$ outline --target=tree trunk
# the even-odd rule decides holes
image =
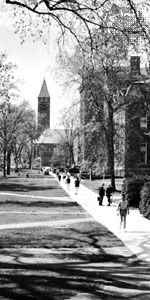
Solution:
[[[111,180],[111,185],[114,191],[116,190],[115,182],[115,178],[114,165],[114,151],[112,150],[114,150],[112,146],[111,146],[109,150],[110,154],[109,152],[110,158],[110,166]]]
[[[6,149],[4,149],[3,156],[3,163],[4,167],[3,172],[3,176],[6,177]]]
[[[11,153],[9,150],[7,153],[7,175],[10,175],[10,171],[11,157]]]
[[[70,145],[69,149],[70,163],[70,167],[74,162],[74,156],[73,147],[74,146]]]
[[[89,178],[92,182],[92,168],[90,168],[89,171]]]
[[[114,126],[113,113],[113,109],[110,104],[108,108],[108,159],[110,171],[111,177],[111,185],[114,191],[116,190],[115,184],[115,180],[114,163],[115,163],[114,160]]]
[[[29,169],[33,168],[32,167],[32,155],[29,155]]]

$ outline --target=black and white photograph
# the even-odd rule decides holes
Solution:
[[[0,300],[150,300],[150,0],[0,0]]]

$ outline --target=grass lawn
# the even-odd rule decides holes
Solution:
[[[98,192],[98,188],[102,185],[103,182],[105,184],[105,188],[107,188],[108,184],[112,183],[110,181],[110,179],[106,179],[104,180],[100,179],[92,180],[84,179],[83,181],[82,179],[82,184],[88,188],[92,190],[92,191],[97,193]],[[115,193],[119,193],[121,192],[122,184],[123,179],[116,179],[116,186],[117,192]]]
[[[150,266],[136,260],[136,258],[131,252],[120,240],[100,224],[94,221],[86,211],[75,202],[71,200],[65,192],[61,188],[58,182],[51,177],[43,177],[38,177],[23,178],[23,176],[4,178],[0,178],[0,225],[24,223],[23,227],[5,229],[0,227],[0,300],[34,300],[51,300],[64,299],[68,300],[119,299],[150,299],[149,284],[149,276]],[[35,222],[49,222],[47,225],[31,226]],[[28,227],[25,223],[30,223]]]

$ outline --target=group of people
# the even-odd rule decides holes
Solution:
[[[103,199],[105,195],[106,194],[108,201],[108,206],[110,206],[112,202],[111,197],[112,197],[113,189],[110,184],[108,186],[105,191],[104,184],[104,182],[101,187],[98,189],[99,195],[99,205],[101,205],[102,207],[103,203]]]
[[[77,196],[79,188],[80,184],[80,179],[78,175],[75,177],[74,183],[75,187],[75,193]],[[67,174],[65,181],[66,181],[68,191],[70,188],[70,183],[71,181],[70,174]]]
[[[125,196],[126,195],[122,194],[122,199],[119,203],[117,209],[117,211],[120,216],[120,230],[123,224],[124,231],[126,228],[126,217],[128,213],[129,215],[129,208],[128,201],[126,201]],[[101,205],[102,207],[105,194],[109,203],[106,205],[110,206],[112,202],[112,198],[113,190],[112,186],[109,184],[105,190],[105,188],[104,182],[98,190],[99,197],[98,198],[100,207]],[[63,179],[66,183],[67,185],[67,189],[69,192],[70,188],[71,179],[71,175],[69,172],[65,172],[67,173],[63,174]],[[75,191],[76,196],[78,193],[79,188],[81,179],[80,176],[80,174],[77,174],[74,181]],[[57,175],[59,182],[61,179],[61,175],[59,171],[57,174]]]
[[[71,176],[70,172],[66,171],[68,172],[66,172],[62,175],[61,176],[60,172],[55,173],[57,174],[57,177],[60,182],[61,181],[61,177],[63,177],[63,179],[66,183],[68,192],[70,190]],[[80,174],[76,174],[78,175],[76,176],[74,182],[75,188],[75,192],[76,196],[78,194],[78,190],[80,185]]]
[[[119,201],[117,209],[117,211],[120,216],[120,229],[122,228],[122,224],[125,231],[126,229],[126,217],[128,213],[129,215],[129,206],[128,202],[125,197],[125,195],[126,194],[122,193],[122,197],[121,201]],[[103,199],[105,195],[106,194],[108,201],[108,206],[110,206],[112,202],[111,197],[113,192],[113,188],[109,184],[105,191],[104,184],[104,182],[101,187],[98,189],[99,197],[99,205],[103,205]]]

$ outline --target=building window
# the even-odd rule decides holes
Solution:
[[[140,162],[146,164],[147,162],[147,143],[141,143],[140,148]]]
[[[140,119],[140,128],[144,128],[147,129],[147,115],[145,116],[141,116]]]

